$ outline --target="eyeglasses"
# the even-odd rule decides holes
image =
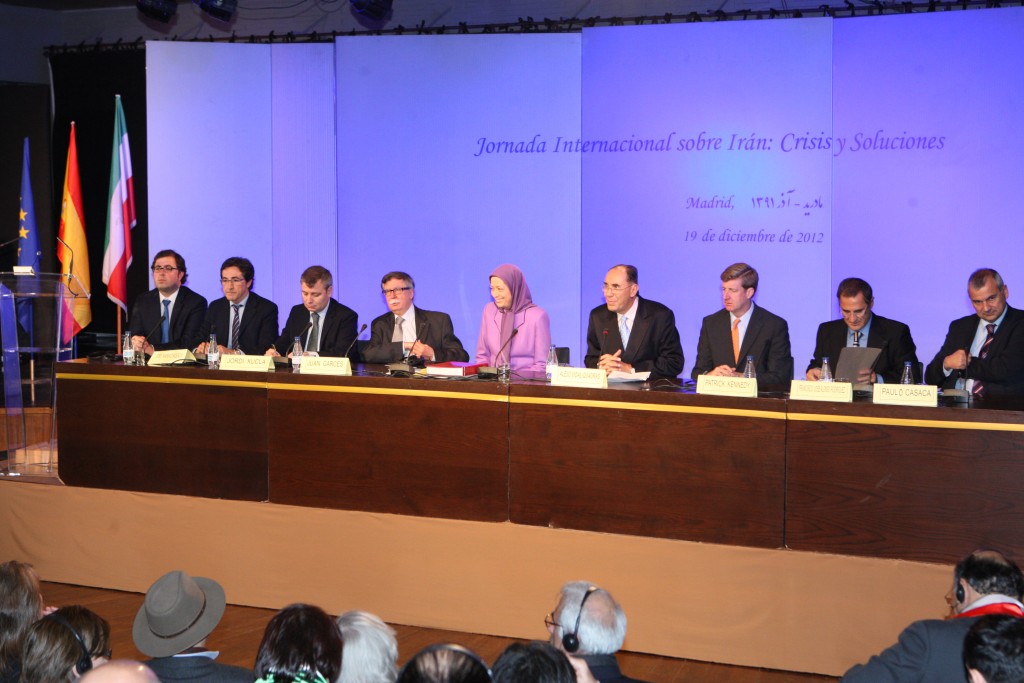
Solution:
[[[554,621],[553,613],[549,613],[545,615],[544,622],[547,627],[553,629],[559,628],[561,625]]]
[[[179,269],[175,266],[152,266],[151,269],[154,273],[161,272],[171,272]]]
[[[411,291],[412,287],[405,286],[407,287],[398,287],[390,289],[383,289],[382,292],[384,296],[397,296],[406,291]]]
[[[238,284],[242,283],[246,281],[244,278],[236,277],[231,278],[221,278],[220,282],[223,284]]]
[[[627,289],[618,284],[608,285],[603,283],[602,288],[605,291],[609,291],[617,293]]]

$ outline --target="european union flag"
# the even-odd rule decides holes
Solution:
[[[30,165],[29,140],[26,136],[24,143],[23,170],[21,185],[18,255],[17,264],[21,266],[31,266],[38,274],[39,270],[40,248],[34,202],[30,180]],[[19,300],[17,304],[18,320],[22,327],[31,335],[32,331],[32,306],[30,300]]]

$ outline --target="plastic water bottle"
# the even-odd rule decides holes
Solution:
[[[293,372],[299,373],[301,370],[301,366],[303,355],[303,350],[300,336],[296,336],[293,341],[292,362]]]
[[[912,363],[909,361],[905,361],[903,370],[902,375],[900,381],[901,384],[913,384],[914,380],[912,367]]]
[[[131,331],[127,331],[123,334],[122,345],[122,356],[124,365],[135,365],[135,354],[131,339]]]
[[[219,369],[220,357],[220,352],[215,333],[211,333],[209,339],[207,350],[207,365],[209,369]]]
[[[555,368],[559,366],[556,346],[553,343],[549,348],[547,356],[546,367],[546,376],[547,380],[551,380]]]
[[[743,378],[756,378],[756,370],[754,361],[754,357],[748,354],[743,374]]]
[[[829,357],[823,357],[822,362],[819,381],[828,382],[832,382],[833,378],[829,363]]]

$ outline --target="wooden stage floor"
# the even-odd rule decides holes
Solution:
[[[654,683],[821,683],[838,680],[831,677],[716,664],[634,653],[620,653],[620,664],[627,675]],[[47,582],[43,582],[42,589],[46,604],[57,606],[79,604],[89,608],[107,620],[111,626],[111,645],[115,658],[145,659],[135,648],[131,638],[132,623],[143,599],[142,594]],[[220,652],[219,661],[245,667],[253,665],[263,631],[274,610],[228,605],[224,618],[211,637],[209,647]],[[514,639],[392,624],[397,633],[400,663],[427,645],[439,642],[456,642],[472,649],[491,664]],[[543,615],[538,615],[538,637],[544,634]]]

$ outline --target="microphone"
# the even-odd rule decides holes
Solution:
[[[606,343],[609,333],[608,328],[603,328],[602,335],[600,345],[600,355],[604,355],[607,353],[605,349],[606,349]]]
[[[483,366],[478,369],[477,377],[494,379],[497,375],[497,366]],[[519,331],[519,327],[515,327],[511,332],[507,340],[502,344],[493,360],[497,363],[500,358],[502,353]]]
[[[365,322],[360,328],[357,333],[355,337],[349,345],[342,357],[348,357],[348,355],[358,339],[359,335],[361,335],[367,328],[368,326]]]
[[[423,333],[417,337],[417,341],[421,341],[428,336],[429,332],[429,321],[426,321],[423,329]],[[414,356],[410,353],[409,358],[419,358],[419,356]],[[429,360],[428,358],[423,360]],[[436,348],[435,351],[436,354]]]
[[[57,234],[56,238],[60,244],[64,246],[70,253],[70,259],[67,277],[67,281],[70,288],[71,279],[73,275],[73,270],[74,252],[72,248]]]
[[[144,342],[143,347],[145,344],[145,342],[148,342],[150,337],[160,328],[166,319],[166,315],[161,315],[160,319],[152,329],[146,334],[144,338]]]

